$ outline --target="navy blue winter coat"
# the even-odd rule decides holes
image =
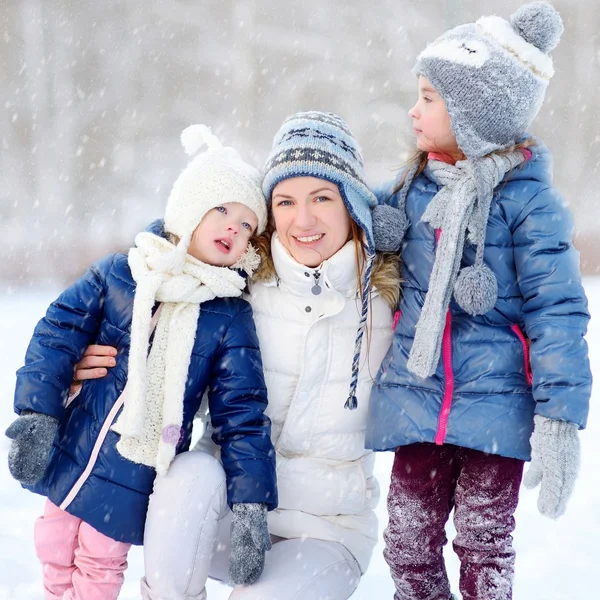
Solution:
[[[440,187],[423,174],[416,178],[408,194],[407,213],[410,223],[402,249],[403,294],[400,306],[400,317],[390,349],[383,361],[372,390],[366,438],[367,449],[386,450],[417,442],[447,443],[528,461],[534,413],[585,426],[591,389],[591,377],[585,335],[589,318],[586,298],[580,281],[579,254],[572,245],[572,220],[562,198],[551,185],[551,156],[541,143],[531,148],[533,155],[522,167],[508,174],[495,191],[487,227],[484,261],[494,271],[498,284],[498,299],[494,308],[480,317],[469,316],[452,300],[447,316],[440,360],[434,376],[421,380],[407,370],[407,362],[435,258],[436,232],[420,218]],[[389,200],[394,183],[379,191],[378,198],[397,206],[397,193]],[[475,248],[466,243],[462,266],[474,264]]]
[[[27,410],[51,415],[61,422],[48,469],[42,481],[28,489],[48,497],[51,501],[115,540],[137,544],[142,544],[147,507],[155,475],[154,469],[125,460],[115,448],[119,435],[109,429],[102,442],[101,430],[115,421],[108,414],[125,386],[135,285],[125,255],[117,254],[106,257],[91,267],[85,275],[60,295],[36,327],[26,355],[25,364],[17,373],[15,408],[17,413]],[[178,453],[189,449],[192,422],[207,388],[215,442],[221,446],[221,459],[228,478],[228,503],[266,503],[271,510],[277,505],[275,458],[270,437],[270,421],[264,413],[267,397],[258,342],[250,305],[242,298],[218,298],[201,304],[196,337],[192,353],[184,400],[184,435],[177,448]],[[68,389],[73,377],[73,368],[91,342],[117,348],[116,366],[104,378],[84,382],[80,395],[67,406]]]

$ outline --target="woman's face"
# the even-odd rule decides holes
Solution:
[[[285,179],[275,186],[272,195],[272,212],[276,231],[283,245],[297,262],[309,267],[316,267],[339,251],[349,239],[351,234],[351,219],[336,185],[325,180],[306,176]]]

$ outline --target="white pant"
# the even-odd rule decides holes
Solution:
[[[227,582],[229,553],[231,513],[226,500],[226,481],[222,466],[218,460],[203,452],[187,452],[176,457],[166,476],[157,479],[148,510],[144,544],[145,576],[141,583],[144,600],[206,600],[205,585],[208,577]],[[257,582],[250,586],[236,586],[230,596],[230,600],[347,600],[355,590],[360,580],[360,568],[352,555],[343,545],[336,542],[313,539],[288,539],[273,537],[273,549],[267,553],[263,574]]]

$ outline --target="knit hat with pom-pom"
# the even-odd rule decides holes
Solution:
[[[413,73],[427,78],[445,103],[456,142],[466,158],[451,166],[431,158],[428,162],[425,173],[441,187],[421,220],[442,231],[424,305],[418,323],[408,363],[409,370],[423,379],[436,371],[445,311],[451,296],[465,312],[473,316],[485,314],[496,305],[498,290],[496,277],[484,260],[485,237],[494,190],[506,173],[526,160],[525,153],[517,150],[499,155],[497,151],[511,148],[527,136],[527,129],[539,111],[549,82],[554,72],[552,60],[548,54],[558,43],[563,31],[561,16],[548,2],[536,1],[521,6],[508,21],[497,16],[482,17],[478,21],[453,28],[426,47],[417,58]],[[407,194],[418,168],[416,163],[407,173],[397,205],[404,213]],[[460,269],[465,236],[477,247],[474,263]],[[467,209],[461,213],[458,207]]]
[[[233,147],[225,147],[207,126],[198,124],[186,128],[181,135],[181,142],[188,155],[194,156],[175,182],[167,202],[164,218],[164,231],[173,234],[179,238],[174,261],[183,263],[194,231],[208,211],[225,203],[235,202],[243,204],[254,212],[258,221],[257,233],[261,233],[267,225],[267,208],[262,189],[262,176],[259,170],[244,162]],[[204,145],[206,150],[197,154]]]
[[[552,60],[548,54],[559,42],[564,27],[560,15],[548,2],[537,1],[523,5],[507,20],[497,16],[482,17],[475,23],[465,24],[449,30],[429,45],[418,57],[413,71],[428,78],[437,92],[445,100],[453,131],[459,147],[468,159],[475,159],[512,145],[523,136],[541,107],[547,86],[554,73]]]

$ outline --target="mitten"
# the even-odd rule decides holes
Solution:
[[[262,503],[240,503],[233,505],[233,518],[231,526],[231,536],[229,566],[229,574],[231,581],[235,584],[252,584],[258,579],[263,571],[266,551],[271,549],[271,542],[267,524],[267,505]]]
[[[8,456],[9,469],[12,476],[21,483],[27,485],[33,485],[42,479],[46,471],[53,444],[58,428],[58,420],[50,415],[32,412],[24,412],[6,429],[6,436],[12,440]]]
[[[532,457],[530,466],[525,475],[523,482],[526,488],[533,488],[542,483],[538,499],[538,508],[541,514],[553,518],[561,516],[565,511],[567,502],[572,493],[579,468],[580,454],[580,448],[578,434],[578,425],[565,421],[551,419],[538,415],[534,415],[534,431],[531,437]]]
[[[408,226],[407,218],[403,210],[384,204],[376,206],[372,212],[372,222],[374,242],[376,250],[382,252],[398,252],[401,248],[404,235]]]

